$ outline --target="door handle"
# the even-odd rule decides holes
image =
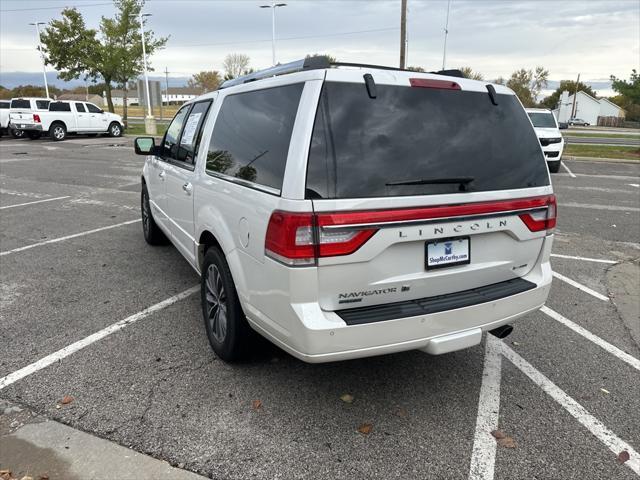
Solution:
[[[162,170],[159,174],[160,179],[163,180],[165,179],[166,174],[164,170]]]
[[[191,183],[187,182],[182,187],[183,191],[188,195],[191,195],[192,191],[193,188]]]

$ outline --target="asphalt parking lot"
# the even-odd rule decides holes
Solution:
[[[501,341],[491,338],[475,348],[436,357],[414,352],[323,365],[307,365],[265,343],[245,364],[229,365],[217,360],[207,344],[197,295],[191,294],[200,279],[172,246],[150,247],[144,242],[139,217],[139,182],[143,158],[134,156],[129,138],[74,138],[61,142],[1,139],[0,147],[0,399],[207,477],[224,479],[273,478],[631,479],[640,476],[640,316],[638,304],[640,243],[640,164],[570,162],[552,179],[560,203],[552,268],[557,272],[546,309],[519,320],[512,335]],[[493,430],[500,430],[506,437],[497,442]],[[61,406],[64,396],[72,396],[74,401]]]

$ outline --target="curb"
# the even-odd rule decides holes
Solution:
[[[591,157],[569,156],[562,156],[562,160],[572,161],[591,162],[596,162],[619,163],[638,164],[640,163],[640,159],[636,160],[630,159],[607,158],[595,157]]]

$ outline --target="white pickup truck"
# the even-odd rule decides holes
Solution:
[[[33,121],[33,115],[48,110],[48,106],[53,99],[41,97],[19,97],[11,99],[8,114],[8,122],[7,127],[10,134],[13,138],[23,138],[26,132],[16,125]],[[36,134],[34,131],[31,136],[39,137],[40,133]]]
[[[0,100],[0,136],[2,136],[8,132],[10,101],[8,100]]]
[[[121,136],[124,130],[122,118],[118,115],[104,111],[92,103],[76,101],[54,101],[49,104],[48,111],[33,113],[17,116],[11,115],[11,122],[14,128],[24,130],[29,138],[34,139],[39,138],[43,133],[47,133],[55,141],[60,141],[65,139],[68,133],[96,135],[106,133],[113,137]]]

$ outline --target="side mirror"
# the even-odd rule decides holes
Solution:
[[[154,154],[156,149],[155,140],[153,137],[137,137],[134,142],[134,150],[137,155],[150,155]]]

